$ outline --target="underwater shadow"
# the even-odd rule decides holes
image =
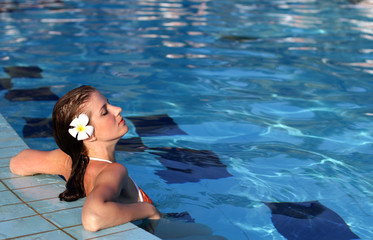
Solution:
[[[345,222],[338,214],[316,201],[310,201],[308,202],[264,202],[264,204],[270,208],[272,212],[272,221],[279,233],[289,240],[343,240],[360,239],[357,235],[353,233]]]
[[[215,179],[224,178],[232,176],[226,169],[226,165],[221,162],[219,158],[214,152],[206,150],[198,150],[182,148],[164,147],[160,147],[156,148],[149,148],[149,153],[159,156],[157,158],[168,170],[160,170],[156,171],[156,174],[169,183],[174,183],[197,182],[203,179]]]
[[[183,131],[181,130],[171,117],[166,114],[162,114],[160,115],[140,116],[128,117],[125,118],[129,119],[135,126],[136,133],[141,137],[166,136],[181,135],[188,135]]]

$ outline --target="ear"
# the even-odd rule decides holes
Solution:
[[[94,134],[93,132],[92,136],[87,139],[83,140],[83,142],[93,142],[97,140],[97,139]]]

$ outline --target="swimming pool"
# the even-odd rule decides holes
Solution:
[[[117,159],[128,167],[131,175],[165,213],[178,213],[183,219],[208,226],[214,234],[230,239],[294,239],[291,234],[301,235],[294,227],[310,233],[309,223],[317,224],[325,219],[342,225],[334,230],[321,228],[308,239],[336,236],[348,225],[354,234],[362,239],[372,238],[373,203],[372,156],[372,77],[373,3],[369,1],[266,0],[262,1],[156,0],[121,1],[77,0],[51,1],[24,0],[16,2],[0,3],[0,60],[2,68],[0,75],[0,111],[31,148],[50,149],[55,148],[49,127],[52,108],[56,100],[70,89],[82,84],[94,85],[108,97],[111,103],[122,107],[131,130],[120,143]]]

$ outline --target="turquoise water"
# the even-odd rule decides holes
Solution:
[[[59,97],[69,90],[82,84],[90,84],[102,91],[112,103],[122,107],[131,129],[125,139],[141,138],[145,151],[118,151],[117,159],[128,167],[131,175],[156,203],[162,212],[187,212],[195,222],[209,226],[214,234],[230,239],[287,239],[275,227],[271,220],[271,210],[262,202],[296,202],[317,201],[343,218],[352,231],[362,239],[372,238],[373,204],[372,169],[372,125],[373,23],[373,3],[336,0],[328,1],[306,0],[222,1],[195,0],[101,1],[96,0],[44,1],[31,0],[5,3],[0,3],[0,63],[3,68],[0,72],[3,86],[0,90],[0,111],[31,148],[50,149],[56,147],[46,129],[36,128],[32,138],[24,132],[26,122],[24,118],[50,118],[55,99],[51,95],[43,99],[21,99],[15,90],[50,87],[50,94]],[[141,135],[131,117],[166,115],[181,129],[178,133]],[[13,66],[36,66],[43,71],[38,76],[11,76],[4,68]],[[175,152],[166,151],[164,147],[184,149],[186,158]],[[190,167],[178,167],[178,159],[187,159],[184,163]]]

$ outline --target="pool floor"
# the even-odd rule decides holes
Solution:
[[[150,240],[159,238],[147,232],[133,224],[129,223],[96,232],[91,232],[85,231],[81,223],[81,214],[84,198],[75,202],[61,202],[56,196],[63,191],[65,183],[62,179],[57,176],[49,175],[23,176],[18,176],[11,173],[9,169],[9,162],[12,156],[24,149],[29,148],[4,118],[0,112],[0,214],[0,239],[52,239],[56,240],[61,239],[123,239],[130,240],[134,239],[138,240],[145,239]]]

